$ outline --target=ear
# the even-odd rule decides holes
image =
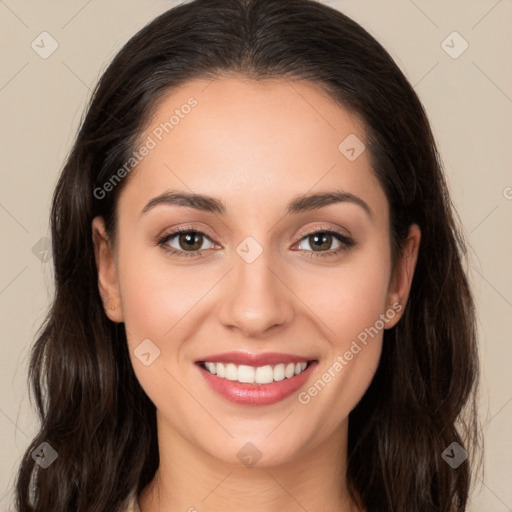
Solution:
[[[388,296],[387,300],[388,308],[392,308],[396,313],[393,318],[386,325],[387,330],[397,324],[402,315],[406,305],[409,295],[417,260],[421,238],[421,230],[417,224],[412,224],[409,229],[408,236],[404,243],[403,248],[394,269],[388,290]]]
[[[114,251],[111,243],[107,236],[103,218],[98,216],[93,219],[92,224],[92,235],[95,253],[95,257],[98,274],[98,287],[103,302],[106,315],[112,322],[122,322],[123,318],[116,264]]]

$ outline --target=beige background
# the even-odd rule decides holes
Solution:
[[[512,324],[512,174],[510,154],[512,121],[512,1],[356,0],[324,1],[357,20],[388,49],[415,88],[425,106],[442,154],[453,201],[462,221],[471,250],[470,274],[477,300],[482,359],[481,418],[486,445],[485,474],[473,493],[471,512],[512,512],[512,377]],[[72,143],[87,98],[105,66],[125,41],[147,22],[177,2],[151,1],[30,1],[0,0],[1,39],[0,96],[1,111],[0,222],[2,237],[0,247],[0,303],[2,356],[0,360],[0,510],[9,510],[16,468],[23,451],[36,430],[37,420],[29,402],[26,381],[28,355],[36,331],[42,321],[52,293],[50,261],[44,262],[44,236],[49,238],[48,217],[51,195],[59,172]],[[45,30],[59,43],[56,51],[44,60],[30,45]],[[441,44],[455,30],[470,46],[456,59],[447,54]],[[453,52],[462,48],[463,41],[452,36],[447,40]]]

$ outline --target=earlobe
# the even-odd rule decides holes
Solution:
[[[409,232],[404,244],[393,274],[388,291],[388,301],[387,299],[388,308],[394,308],[399,313],[395,315],[393,320],[385,327],[388,328],[394,327],[401,317],[408,299],[412,283],[418,257],[421,238],[421,230],[417,224],[412,224],[409,229]],[[401,308],[397,309],[396,304],[400,304]]]
[[[92,235],[95,254],[95,258],[98,275],[98,288],[104,305],[105,313],[110,320],[114,322],[122,322],[123,319],[118,282],[115,261],[114,251],[106,233],[103,218],[98,216],[93,219],[92,224]]]

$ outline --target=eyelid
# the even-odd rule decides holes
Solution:
[[[214,243],[213,240],[214,236],[209,233],[208,230],[201,227],[200,228],[192,225],[184,225],[186,226],[181,226],[167,230],[165,230],[163,234],[158,236],[156,240],[159,242],[166,238],[169,238],[177,235],[181,233],[187,233],[192,232],[203,235],[209,239]]]
[[[210,240],[214,246],[217,243],[213,241],[213,237],[208,234],[205,230],[196,228],[192,226],[180,226],[180,227],[171,229],[170,231],[158,236],[156,240],[156,245],[161,246],[167,251],[171,253],[186,256],[204,256],[204,252],[210,249],[204,249],[196,251],[184,251],[180,250],[170,247],[163,247],[166,243],[170,239],[174,238],[182,233],[193,233],[202,235]]]
[[[321,224],[318,224],[301,233],[297,241],[293,244],[294,246],[300,243],[307,237],[317,233],[325,233],[338,235],[337,240],[342,244],[339,248],[326,251],[299,251],[301,252],[310,253],[310,257],[322,257],[335,256],[345,250],[349,249],[356,244],[351,235],[345,233],[339,228],[327,227]],[[189,233],[191,232],[202,235],[207,238],[215,245],[216,243],[211,235],[205,230],[190,225],[186,225],[173,229],[157,238],[155,245],[164,246],[168,240],[177,236],[181,233]],[[180,257],[182,256],[187,257],[187,256],[204,257],[206,252],[208,252],[212,249],[202,249],[195,251],[186,251],[180,250],[170,247],[162,247],[167,251]]]
[[[313,234],[317,232],[322,231],[328,232],[331,231],[337,233],[342,236],[348,239],[352,240],[352,236],[348,230],[342,230],[341,228],[326,226],[323,224],[318,224],[310,228],[306,231],[301,233],[300,238],[301,239],[305,237]]]

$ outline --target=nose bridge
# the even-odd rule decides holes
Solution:
[[[275,326],[287,323],[291,320],[293,313],[291,298],[292,294],[283,283],[284,279],[279,276],[279,265],[276,256],[268,245],[264,247],[254,237],[248,236],[237,246],[233,255],[233,270],[230,277],[228,288],[222,300],[223,304],[221,318],[224,325],[237,327],[248,336],[256,336]]]

